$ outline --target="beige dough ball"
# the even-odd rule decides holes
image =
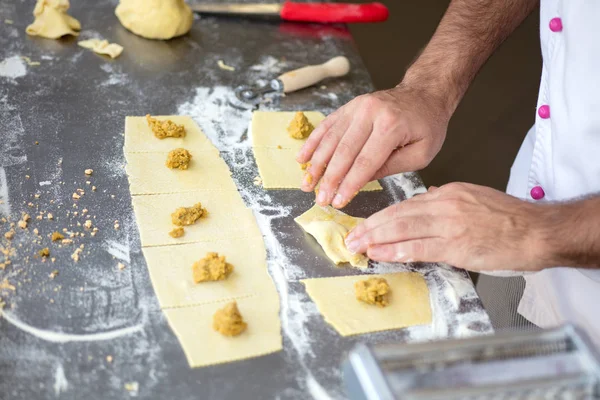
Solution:
[[[187,33],[191,28],[193,20],[193,14],[189,6],[182,0],[121,0],[115,12],[122,25],[137,35],[150,39],[170,39]]]

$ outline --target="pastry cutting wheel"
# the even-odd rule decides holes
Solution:
[[[312,86],[327,78],[340,77],[346,75],[350,70],[350,64],[348,59],[342,56],[338,56],[322,64],[307,66],[291,71],[285,73],[263,85],[243,85],[236,88],[235,91],[236,96],[240,101],[248,103],[255,104],[261,101],[265,94],[270,93],[289,93]]]
[[[350,400],[377,400],[466,399],[470,400],[539,399],[600,399],[600,354],[584,333],[571,325],[537,332],[506,333],[467,339],[450,340],[416,344],[358,345],[352,350],[343,366],[344,380]]]

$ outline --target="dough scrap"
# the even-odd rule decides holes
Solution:
[[[430,324],[432,320],[429,291],[427,284],[421,274],[413,272],[400,272],[396,273],[377,275],[364,275],[310,279],[300,281],[305,285],[308,294],[315,303],[326,321],[342,336],[346,336],[409,327],[409,326]],[[387,281],[391,289],[391,294],[388,306],[380,308],[355,300],[354,283],[372,277],[381,277]]]
[[[234,269],[233,265],[226,262],[226,257],[214,252],[208,252],[204,258],[194,263],[192,267],[193,275],[193,279],[195,283],[224,280],[228,278]]]
[[[170,120],[161,120],[153,118],[148,114],[146,118],[148,125],[154,134],[158,139],[173,138],[184,138],[186,135],[185,127],[183,125],[179,125]]]
[[[171,169],[163,167],[166,158],[168,153],[163,152],[149,153],[126,153],[127,162],[126,169],[129,179],[131,195],[185,192],[204,190],[224,190],[237,191],[236,187],[231,177],[231,173],[227,165],[219,156],[219,152],[214,150],[194,152],[194,160],[190,164],[187,170]],[[152,138],[152,140],[159,142],[159,140]]]
[[[56,39],[66,35],[78,36],[81,29],[81,25],[79,21],[67,14],[70,4],[68,0],[38,0],[35,6],[33,13],[35,18],[33,23],[26,28],[26,33],[33,36],[40,36],[45,38]]]
[[[254,155],[259,171],[265,189],[300,189],[305,172],[296,161],[296,155],[306,140],[293,139],[286,130],[295,117],[296,112],[269,112],[257,111],[252,114],[251,132]],[[303,113],[311,125],[316,127],[325,117],[321,112],[305,111]],[[381,185],[376,180],[366,184],[360,191],[369,191],[382,190]]]
[[[329,206],[325,207],[314,205],[313,207],[297,218],[295,220],[305,231],[313,236],[321,246],[326,254],[336,265],[342,263],[348,262],[355,267],[366,268],[368,265],[368,258],[362,254],[354,254],[347,249],[344,240],[348,233],[361,222],[365,218],[358,218],[350,216]]]
[[[160,39],[165,40],[186,34],[190,31],[193,21],[193,13],[189,6],[182,0],[121,0],[115,11],[115,13],[123,26],[134,33],[145,38],[152,39]]]
[[[114,59],[118,57],[123,51],[123,47],[115,43],[110,43],[106,40],[96,39],[87,39],[89,40],[79,41],[78,45],[84,48],[89,49],[98,54],[107,55]]]
[[[225,336],[215,331],[212,326],[212,319],[215,312],[223,307],[224,303],[213,303],[189,307],[165,309],[164,313],[169,323],[182,346],[189,363],[190,367],[201,367],[260,356],[276,352],[282,350],[279,315],[279,302],[276,292],[267,291],[258,296],[248,298],[236,299],[240,313],[243,315],[248,327],[244,334],[234,338]]]
[[[242,333],[247,329],[247,325],[239,311],[236,301],[229,303],[223,308],[216,311],[213,317],[213,329],[225,336],[231,337],[240,335]]]
[[[171,169],[187,170],[191,161],[192,157],[191,153],[187,150],[182,148],[177,148],[168,153],[167,157],[166,166]]]
[[[388,305],[391,290],[387,281],[383,278],[370,278],[356,282],[354,286],[355,290],[356,299],[363,302],[380,307],[384,307]]]
[[[188,116],[153,116],[152,118],[157,120],[164,121],[169,120],[178,125],[182,125],[186,133],[185,137],[179,138],[170,138],[167,140],[156,140],[152,131],[147,122],[146,117],[138,116],[127,116],[125,122],[125,141],[124,150],[127,157],[131,153],[161,152],[167,153],[173,149],[179,147],[183,147],[191,150],[195,153],[202,151],[211,151],[218,155],[218,151],[210,142],[196,124],[193,119]]]
[[[302,140],[307,139],[314,129],[314,126],[309,122],[307,117],[305,116],[303,112],[297,112],[287,128],[287,130],[290,136],[295,139]]]
[[[192,243],[173,246],[143,247],[143,251],[155,292],[163,308],[183,307],[254,296],[257,293],[272,287],[268,273],[266,259],[266,252],[260,236],[241,239],[223,239],[215,241]],[[209,252],[214,252],[227,255],[227,261],[235,266],[235,272],[224,281],[206,282],[196,285],[190,275],[190,266],[201,256]]]

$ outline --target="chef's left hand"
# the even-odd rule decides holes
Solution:
[[[346,239],[347,248],[356,253],[366,253],[372,260],[392,262],[443,262],[462,268],[475,271],[484,270],[539,270],[545,266],[544,255],[541,246],[540,234],[536,230],[536,226],[545,211],[543,206],[526,202],[491,188],[463,183],[450,183],[389,207],[375,214],[354,229]]]

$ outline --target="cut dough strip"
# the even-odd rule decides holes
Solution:
[[[145,117],[127,117],[125,131],[125,154],[134,210],[139,229],[142,248],[157,297],[170,325],[181,344],[191,367],[197,367],[244,359],[274,352],[282,349],[279,316],[279,299],[274,285],[267,271],[266,253],[262,237],[252,211],[246,207],[232,180],[230,171],[217,150],[189,117],[165,116],[157,119],[168,119],[185,127],[186,137],[157,139],[149,128]],[[192,274],[192,264],[209,252],[217,252],[226,256],[235,269],[227,280],[194,285]],[[236,300],[244,319],[249,328],[237,337],[225,337],[212,329],[213,315],[223,302]],[[171,214],[179,207],[189,207],[199,202],[208,212],[195,223],[185,227],[185,234],[177,239],[168,234],[173,228]],[[185,148],[194,156],[188,170],[173,170],[164,166],[168,152],[176,148]]]
[[[422,275],[414,272],[401,272],[396,273],[377,275],[364,275],[310,279],[302,280],[308,294],[315,303],[326,321],[342,336],[346,336],[409,327],[409,326],[430,324],[432,320],[432,314],[428,287]],[[366,304],[356,299],[354,287],[355,282],[372,277],[380,277],[385,278],[391,289],[388,307],[380,308]]]

